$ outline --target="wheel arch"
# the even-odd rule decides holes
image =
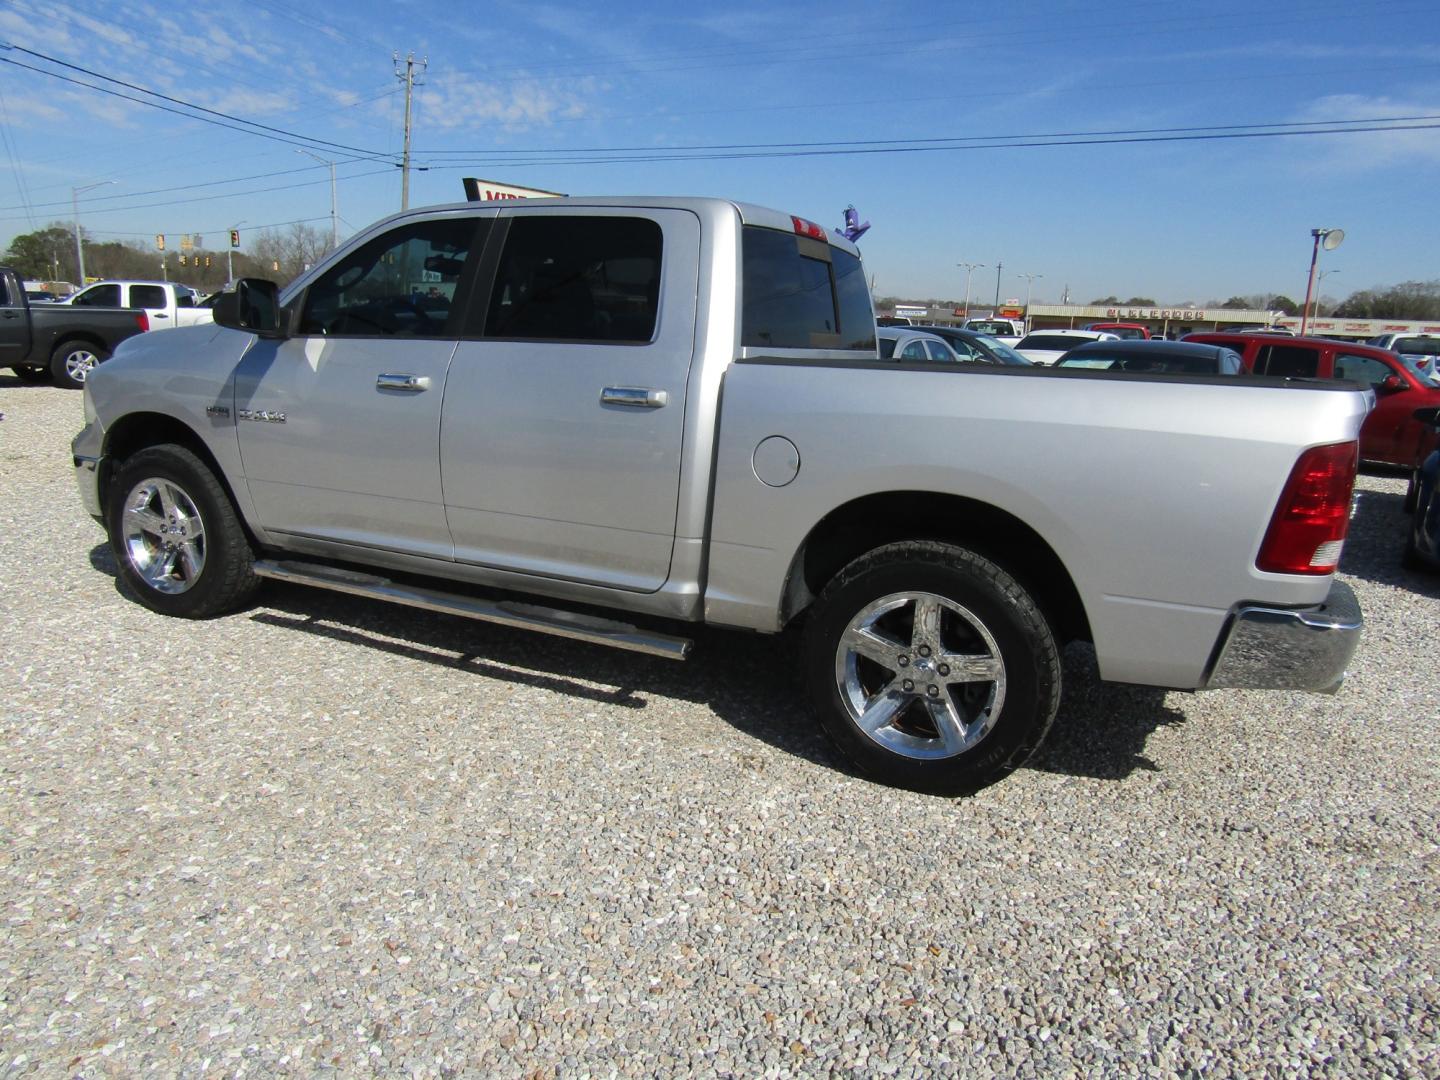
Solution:
[[[221,486],[244,526],[244,518],[229,478],[206,442],[185,422],[167,414],[152,412],[135,412],[119,418],[106,429],[98,481],[101,507],[108,505],[110,483],[121,463],[127,458],[144,449],[165,444],[176,444],[184,447],[199,457]]]
[[[782,623],[787,624],[809,607],[826,583],[855,558],[884,544],[906,540],[934,540],[964,546],[1002,567],[1026,588],[1040,605],[1060,641],[1092,639],[1087,615],[1071,574],[1053,548],[1029,525],[1009,512],[988,503],[956,495],[919,491],[895,491],[862,496],[831,511],[812,528],[790,562],[782,604]]]
[[[66,331],[62,335],[58,335],[49,350],[49,357],[53,359],[56,355],[69,346],[80,344],[88,346],[106,357],[112,355],[113,349],[105,343],[101,337],[92,332],[80,330],[78,331]]]

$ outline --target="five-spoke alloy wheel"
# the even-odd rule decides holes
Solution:
[[[189,494],[175,482],[161,477],[148,477],[135,484],[126,497],[122,520],[124,557],[150,588],[165,594],[180,594],[192,588],[200,578],[205,567],[206,547],[203,519]]]
[[[1011,772],[1038,747],[1057,711],[1061,678],[1059,656],[1050,626],[1031,596],[1002,567],[967,549],[930,540],[890,544],[865,554],[844,568],[826,587],[808,615],[804,648],[806,676],[811,700],[828,735],[861,770],[885,782],[937,794],[967,794]]]

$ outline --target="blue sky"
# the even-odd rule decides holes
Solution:
[[[1440,129],[1262,138],[1018,147],[995,144],[1063,134],[1273,124],[1322,126],[1389,117],[1440,117],[1440,4],[1407,0],[1128,5],[1021,0],[1007,5],[802,3],[745,5],[466,3],[355,0],[342,6],[271,0],[234,4],[6,0],[0,12],[0,56],[138,97],[145,95],[35,57],[36,53],[278,130],[338,164],[342,236],[399,208],[402,102],[390,54],[428,58],[414,112],[412,206],[459,200],[464,174],[578,194],[705,194],[762,203],[836,227],[851,202],[873,226],[860,245],[880,295],[958,297],[965,287],[958,261],[976,262],[974,297],[994,298],[996,261],[1004,261],[1003,296],[1024,296],[1018,273],[1036,273],[1035,302],[1142,294],[1164,303],[1202,302],[1236,293],[1304,293],[1312,227],[1344,227],[1345,245],[1325,257],[1325,294],[1440,276],[1436,188]],[[0,240],[70,216],[71,187],[116,179],[80,197],[81,221],[100,239],[199,233],[220,249],[226,231],[303,220],[328,229],[329,171],[290,144],[189,119],[1,63]],[[968,139],[967,148],[923,149],[939,139]],[[695,154],[699,146],[702,160],[633,160]]]

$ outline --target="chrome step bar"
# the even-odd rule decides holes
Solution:
[[[253,570],[258,577],[321,588],[393,603],[633,651],[674,660],[685,660],[693,643],[688,639],[642,630],[632,625],[594,616],[513,601],[492,601],[397,583],[383,577],[316,563],[288,561],[257,560]]]

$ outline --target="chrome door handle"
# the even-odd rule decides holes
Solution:
[[[668,403],[668,392],[663,390],[635,387],[605,387],[602,391],[600,400],[602,404],[644,408],[660,408]]]
[[[397,373],[382,373],[377,375],[376,388],[380,390],[389,390],[411,392],[421,392],[429,389],[431,381],[429,377]]]

